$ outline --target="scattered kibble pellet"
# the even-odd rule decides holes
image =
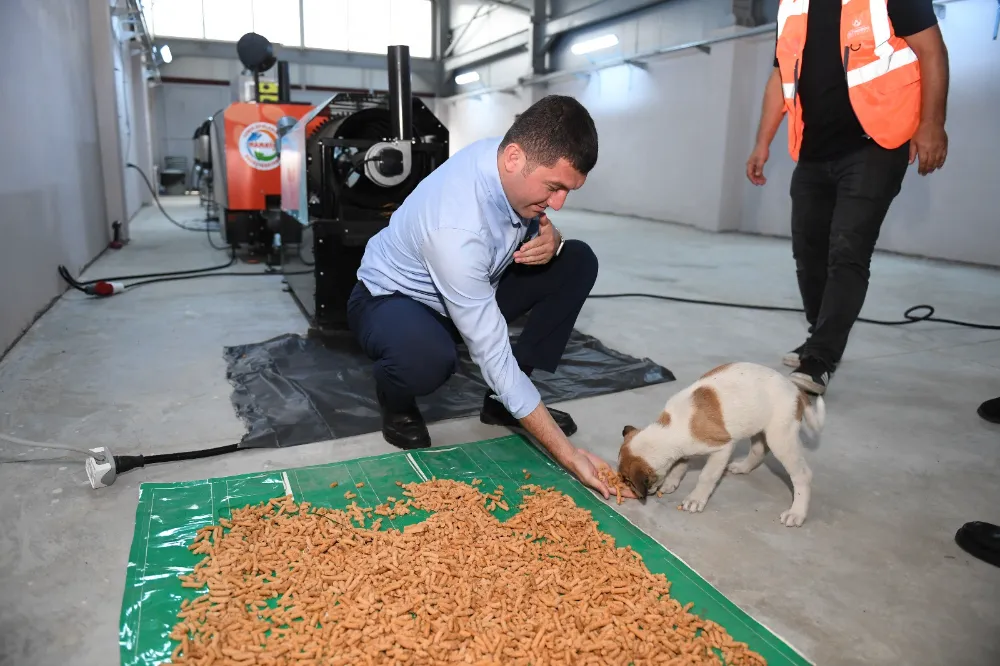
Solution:
[[[349,490],[345,492],[344,497],[347,499],[353,499],[357,497],[357,495],[353,492]]]
[[[616,501],[619,506],[623,503],[623,488],[626,485],[624,481],[617,472],[608,467],[603,467],[598,473],[599,477],[607,484],[615,488],[617,497]]]
[[[600,663],[624,664],[681,663],[690,665],[767,666],[764,658],[733,638],[719,625],[690,613],[693,604],[682,605],[670,596],[670,582],[661,574],[652,574],[631,547],[617,548],[613,537],[600,531],[590,512],[581,508],[566,494],[526,485],[520,511],[503,523],[485,509],[485,495],[471,485],[449,480],[406,485],[404,506],[431,514],[422,522],[381,531],[381,516],[365,530],[363,509],[354,502],[343,511],[309,506],[286,496],[232,511],[232,518],[198,530],[190,549],[204,557],[191,573],[179,576],[184,587],[208,592],[182,602],[170,638],[178,642],[168,663],[178,666],[237,664],[499,664]]]
[[[359,482],[355,484],[355,487],[359,489],[364,487],[364,482]]]
[[[330,484],[330,488],[336,488],[339,484],[338,482],[334,482]]]

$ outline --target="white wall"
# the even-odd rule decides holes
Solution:
[[[0,5],[0,78],[3,90],[0,100],[0,126],[6,127],[4,148],[7,158],[0,167],[0,283],[6,286],[0,290],[0,355],[6,350],[44,308],[66,288],[56,270],[61,263],[76,273],[103,250],[108,242],[108,223],[94,83],[89,3],[60,0],[4,0]]]
[[[567,206],[693,225],[709,230],[788,236],[790,209],[788,189],[793,164],[787,153],[784,125],[771,148],[767,187],[755,188],[744,179],[745,162],[753,146],[764,83],[772,68],[774,38],[765,35],[712,46],[711,55],[692,50],[650,60],[646,70],[629,65],[603,70],[588,77],[567,79],[511,94],[499,93],[438,103],[452,135],[452,151],[487,134],[502,134],[518,112],[546,93],[572,94],[592,112],[600,134],[600,159],[584,188],[570,195]],[[945,259],[1000,265],[1000,214],[992,193],[1000,178],[1000,42],[991,39],[997,5],[994,0],[964,0],[947,4],[941,26],[951,56],[951,87],[947,130],[950,138],[949,161],[944,170],[922,179],[912,168],[885,224],[879,245],[880,249]],[[571,42],[611,31],[619,36],[619,47],[588,56],[597,59],[733,33],[732,0],[674,0],[650,12],[570,37],[555,50],[554,63],[560,68],[578,67],[588,59],[568,53]],[[524,55],[478,69],[485,86],[505,86],[530,73],[530,64]]]
[[[133,54],[134,45],[125,38],[118,41],[112,48],[118,139],[124,165],[130,162],[138,165],[152,178],[150,172],[148,127],[148,96],[140,53]],[[125,214],[126,220],[131,220],[142,206],[152,202],[152,198],[138,172],[126,167],[123,173]],[[111,18],[111,32],[117,40],[124,30],[116,16]]]
[[[621,213],[662,220],[677,220],[709,230],[724,228],[722,216],[725,199],[722,194],[726,171],[716,166],[725,163],[731,138],[728,130],[736,55],[745,46],[732,42],[713,46],[711,55],[693,49],[651,60],[646,70],[629,64],[602,70],[587,77],[560,81],[550,86],[547,92],[575,96],[589,109],[598,127],[601,151],[599,161],[585,187],[571,195],[570,206],[610,213]],[[601,28],[569,40],[554,58],[561,68],[579,68],[595,58],[638,53],[663,46],[732,33],[731,0],[676,0],[661,11]],[[575,56],[568,50],[573,41],[611,32],[619,37],[619,48],[586,56]]]
[[[211,115],[226,107],[232,100],[232,94],[229,87],[214,85],[186,84],[175,84],[171,83],[152,87],[150,98],[152,107],[151,114],[153,118],[153,160],[161,171],[164,167],[164,157],[169,156],[182,156],[186,158],[189,174],[193,166],[194,153],[192,136],[195,130]],[[152,181],[153,175],[149,174]]]

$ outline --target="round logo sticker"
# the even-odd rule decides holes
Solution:
[[[264,122],[256,122],[246,127],[241,134],[239,140],[239,147],[240,153],[247,164],[256,169],[266,171],[271,170],[279,166],[276,127],[272,124]]]

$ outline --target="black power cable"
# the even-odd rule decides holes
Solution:
[[[201,450],[151,455],[114,455],[113,459],[116,474],[121,474],[137,468],[141,468],[148,464],[167,462],[173,462],[198,459],[231,453],[240,449],[237,443],[224,446]]]
[[[63,264],[58,266],[58,273],[72,288],[91,295],[95,294],[94,287],[102,283],[123,282],[127,280],[139,280],[122,286],[127,289],[144,285],[203,277],[224,276],[305,275],[313,271],[288,272],[269,270],[258,272],[215,272],[231,267],[237,260],[233,245],[219,247],[211,239],[211,226],[206,224],[204,230],[210,243],[215,250],[230,250],[230,260],[226,263],[204,268],[153,273],[106,277],[83,281],[77,281]],[[173,220],[164,209],[144,172],[136,165],[128,162],[128,167],[136,169],[140,173],[164,216],[175,225],[189,231],[199,231],[203,229],[189,228]],[[303,260],[307,266],[314,265]],[[98,295],[111,295],[105,292]],[[301,243],[299,250],[301,258]]]
[[[58,267],[61,276],[74,287],[93,285],[99,282],[105,282],[152,278],[193,275],[198,274],[221,270],[231,266],[237,261],[234,254],[229,262],[215,266],[202,268],[158,273],[154,273],[107,277],[84,281],[78,281],[72,278],[67,269],[63,264]]]
[[[166,218],[166,219],[179,228],[188,231],[200,232],[211,227],[207,223],[204,228],[200,227],[190,227],[175,220],[168,214],[162,205],[156,192],[148,178],[141,168],[133,163],[129,162],[125,165],[139,172],[147,187],[152,195],[155,202],[160,210]]]
[[[128,290],[139,286],[174,281],[212,277],[245,276],[251,277],[262,276],[283,276],[313,274],[312,270],[302,271],[294,271],[288,272],[272,270],[267,270],[259,272],[230,272],[208,273],[189,275],[167,276],[144,280],[125,285]]]
[[[611,294],[591,294],[588,299],[633,298],[646,298],[673,302],[762,311],[804,313],[804,309],[789,307],[746,304],[685,298],[647,293],[613,293]],[[934,306],[924,304],[912,306],[903,313],[904,320],[891,321],[863,318],[859,316],[858,321],[875,325],[890,326],[908,325],[924,321],[931,322],[945,323],[963,327],[987,330],[1000,330],[1000,325],[990,325],[943,318],[933,316],[936,311]],[[919,310],[926,310],[926,314],[920,315],[912,314]]]

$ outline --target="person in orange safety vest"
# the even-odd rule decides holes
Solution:
[[[809,393],[823,394],[846,348],[849,334],[863,306],[868,287],[870,263],[884,218],[901,185],[908,167],[919,157],[918,172],[923,176],[943,167],[947,152],[947,136],[944,128],[949,75],[947,51],[930,0],[779,0],[774,69],[766,85],[756,145],[746,165],[747,176],[754,185],[765,185],[763,168],[769,157],[769,147],[787,114],[789,152],[796,163],[791,182],[791,235],[799,287],[809,327],[809,339],[782,359],[794,369],[790,379]]]

